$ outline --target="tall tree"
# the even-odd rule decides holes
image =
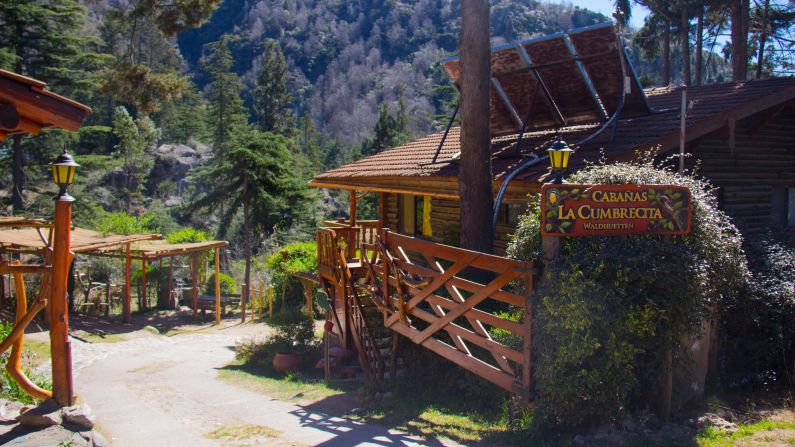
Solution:
[[[0,3],[0,45],[6,65],[17,73],[43,80],[55,91],[81,99],[85,98],[85,92],[93,91],[88,72],[95,68],[103,60],[100,56],[88,50],[89,39],[85,37],[84,26],[86,9],[73,0],[5,0]],[[23,192],[25,188],[24,156],[22,149],[22,136],[16,135],[13,141],[12,200],[14,212],[20,212],[24,207]]]
[[[738,81],[747,79],[748,61],[748,36],[749,30],[750,0],[729,0],[729,7],[731,19],[731,54],[732,72],[733,80]]]
[[[199,181],[211,186],[209,191],[190,206],[194,209],[210,209],[224,205],[225,210],[221,220],[220,233],[222,238],[233,217],[242,210],[243,217],[245,256],[245,284],[251,284],[251,259],[254,245],[253,234],[270,235],[277,226],[289,224],[307,211],[310,197],[304,181],[298,176],[293,168],[296,162],[291,154],[292,140],[281,135],[260,132],[246,127],[236,127],[227,146],[228,150],[223,157],[216,157],[210,165],[199,170],[196,175]]]
[[[459,180],[460,212],[461,229],[460,234],[460,243],[463,248],[489,253],[493,251],[492,206],[493,201],[492,186],[493,181],[491,159],[490,112],[490,84],[491,68],[489,0],[461,0],[461,29],[459,41],[461,60],[460,86],[461,90],[461,132],[460,136],[461,148],[461,156]]]
[[[247,115],[243,101],[240,96],[242,85],[237,74],[232,71],[233,59],[228,45],[231,39],[229,35],[223,35],[219,41],[210,44],[210,52],[204,63],[204,68],[211,80],[210,90],[208,95],[210,123],[212,128],[212,140],[216,156],[223,153],[230,139],[233,129],[246,124],[247,120]]]
[[[405,106],[401,97],[399,103],[398,112],[396,117],[391,114],[386,103],[382,103],[379,112],[379,118],[374,127],[372,137],[365,140],[362,145],[362,155],[367,156],[373,155],[385,150],[396,146],[404,142],[407,138],[406,128],[407,124],[407,119],[405,110]]]
[[[124,158],[123,169],[125,181],[124,190],[124,206],[127,214],[132,214],[132,199],[138,197],[143,184],[141,177],[146,165],[146,150],[156,142],[158,135],[154,124],[146,115],[135,120],[122,105],[114,110],[113,130],[119,142],[116,147],[117,151]]]
[[[290,133],[294,126],[294,120],[291,108],[293,99],[288,91],[286,79],[287,67],[284,55],[275,40],[267,39],[265,53],[262,59],[260,68],[256,77],[256,86],[254,90],[254,108],[257,126],[261,131],[278,133],[286,135]]]
[[[160,0],[134,0],[129,2],[117,2],[105,16],[101,31],[105,43],[116,56],[116,62],[106,67],[98,77],[101,91],[126,105],[135,117],[140,113],[148,114],[160,110],[164,104],[179,98],[188,84],[187,78],[179,72],[180,58],[171,41],[176,34],[189,28],[198,26],[208,20],[221,0],[182,0],[174,2],[164,2]]]

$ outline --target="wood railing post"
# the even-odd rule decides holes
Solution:
[[[50,313],[50,331],[53,397],[61,406],[71,406],[74,402],[72,375],[71,348],[68,330],[67,287],[67,278],[71,256],[70,232],[71,224],[71,204],[74,199],[65,194],[58,197],[55,202],[53,260],[52,274],[51,297],[49,301]]]
[[[219,252],[220,248],[216,248],[214,251],[215,283],[215,318],[216,324],[220,324],[221,299],[220,294],[220,257]]]
[[[128,324],[132,322],[131,313],[131,248],[129,242],[125,247],[125,282],[123,296],[123,307],[124,321]]]
[[[147,261],[146,257],[142,257],[141,264],[141,283],[142,305],[143,309],[148,309],[148,302],[147,279]]]
[[[193,319],[198,318],[198,302],[199,290],[198,259],[194,253],[191,257],[191,267],[192,297],[191,303],[193,312]]]

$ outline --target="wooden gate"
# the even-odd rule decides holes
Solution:
[[[372,298],[383,314],[386,327],[510,392],[527,397],[532,386],[532,305],[529,298],[534,286],[534,265],[530,262],[522,262],[416,239],[384,230],[377,244],[362,244],[362,259],[366,267]]]

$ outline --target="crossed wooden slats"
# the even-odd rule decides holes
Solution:
[[[389,232],[383,232],[379,255],[365,260],[371,294],[380,293],[384,298],[382,311],[385,317],[385,325],[415,342],[464,367],[509,391],[530,390],[530,356],[529,343],[526,339],[521,353],[491,339],[484,324],[504,329],[521,336],[528,334],[530,313],[525,311],[527,322],[519,324],[473,308],[486,299],[493,299],[521,307],[527,307],[526,298],[500,289],[515,279],[527,280],[527,291],[532,289],[531,264],[422,241]],[[494,272],[498,276],[484,285],[455,276],[469,266]],[[470,343],[490,352],[498,368],[474,356],[466,344]],[[445,331],[453,342],[454,347],[433,337],[438,331]],[[419,330],[412,325],[411,316],[429,324],[425,329]],[[414,263],[409,253],[418,253],[429,267]],[[522,377],[518,377],[509,360],[524,366]],[[460,317],[466,318],[472,331],[453,322]],[[435,293],[442,288],[446,289],[452,300]],[[439,259],[454,262],[445,270]],[[427,303],[432,313],[417,307],[423,302]],[[468,298],[463,297],[462,290],[472,293]],[[367,250],[373,250],[377,247],[364,245]]]

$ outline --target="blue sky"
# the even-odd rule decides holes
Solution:
[[[571,3],[577,6],[600,12],[611,19],[615,9],[613,0],[571,0]],[[643,25],[644,18],[648,15],[648,11],[643,7],[632,2],[632,16],[630,22],[633,27],[638,28]]]

